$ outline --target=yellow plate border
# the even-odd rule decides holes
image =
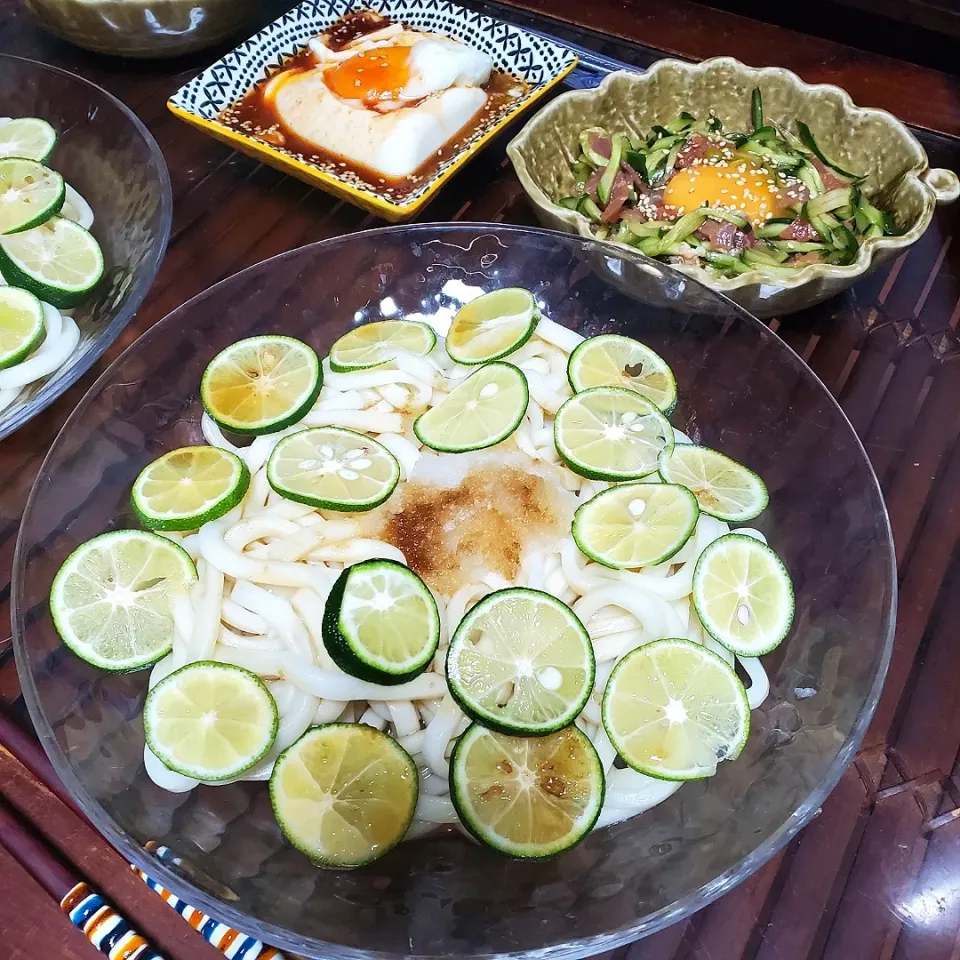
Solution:
[[[416,215],[434,196],[439,189],[472,157],[506,126],[525,112],[568,75],[577,65],[579,59],[574,53],[572,61],[539,87],[523,102],[499,120],[476,141],[458,153],[448,167],[435,175],[422,195],[407,203],[399,204],[388,200],[381,194],[357,189],[334,174],[329,173],[312,164],[292,158],[271,147],[212,120],[197,116],[168,99],[166,106],[174,115],[204,132],[252,157],[377,215],[390,222],[400,222]]]

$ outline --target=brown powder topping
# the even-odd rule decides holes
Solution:
[[[511,583],[516,579],[522,555],[531,542],[546,535],[560,535],[564,524],[563,510],[553,489],[543,476],[512,465],[485,466],[468,473],[456,487],[442,487],[415,481],[402,486],[384,508],[376,536],[403,551],[408,564],[434,589],[447,596],[485,571],[494,571]]]

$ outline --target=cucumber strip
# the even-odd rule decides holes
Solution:
[[[763,118],[762,95],[759,87],[752,89],[751,100],[751,114],[754,131],[759,130],[763,125]]]
[[[575,209],[586,216],[594,222],[599,223],[601,219],[601,210],[588,194],[584,194],[579,200]]]
[[[813,165],[808,160],[804,159],[803,164],[796,170],[796,176],[809,190],[811,197],[815,197],[824,193],[824,185],[819,173]]]
[[[643,152],[633,149],[627,148],[624,152],[623,160],[633,169],[646,180],[646,156]]]
[[[801,140],[806,147],[824,164],[843,176],[855,180],[861,179],[859,175],[848,171],[827,159],[819,147],[812,132],[807,124],[802,121],[796,120],[797,126]]]
[[[583,188],[593,169],[588,162],[578,160],[574,164],[572,170],[575,181],[579,190],[582,192]]]
[[[811,199],[807,203],[808,216],[812,218],[848,205],[853,201],[853,191],[851,187],[843,187],[834,189]]]
[[[823,241],[832,246],[836,245],[832,231],[838,222],[830,214],[826,214],[816,217],[811,217],[807,213],[807,218],[820,236]]]
[[[851,231],[843,224],[839,224],[833,231],[833,240],[837,249],[851,260],[856,258],[859,249],[859,245],[857,239]]]
[[[696,122],[696,118],[688,112],[683,111],[665,128],[671,133],[677,134],[688,130],[690,126]]]
[[[771,162],[782,171],[795,171],[803,162],[803,158],[795,154],[782,151],[773,148],[764,143],[757,143],[749,141],[739,148],[743,152],[753,154]]]
[[[770,242],[770,246],[776,249],[785,251],[789,253],[797,253],[817,251],[824,251],[830,249],[827,244],[821,242],[786,240],[774,240]]]
[[[788,279],[792,279],[798,271],[809,264],[800,264],[792,265],[788,260],[782,264],[767,264],[751,267],[751,269],[759,269],[767,276]]]
[[[638,243],[637,248],[647,256],[654,257],[661,255],[661,241],[659,237],[655,236],[650,236],[642,238]]]
[[[733,211],[716,208],[706,207],[700,207],[697,212],[703,213],[708,219],[724,222],[728,222],[742,229],[748,229],[750,225],[750,221],[746,218]]]
[[[682,141],[673,145],[667,156],[660,174],[661,178],[667,177],[674,170],[678,154],[686,142]]]
[[[694,233],[707,219],[706,215],[698,209],[682,216],[667,232],[661,242],[661,249],[665,249],[670,247]]]
[[[660,236],[662,231],[669,230],[672,225],[670,221],[656,221],[638,222],[632,219],[623,221],[623,222],[631,232],[640,238],[644,238],[654,236]]]
[[[778,238],[783,231],[793,220],[771,220],[761,226],[754,229],[755,236],[759,239],[765,239]]]
[[[635,245],[640,238],[631,230],[626,222],[622,222],[618,224],[615,234],[612,238],[618,242],[625,243],[629,245]]]
[[[734,257],[728,254],[724,254],[708,251],[704,256],[708,263],[717,269],[730,271],[735,274],[740,274],[748,272],[752,268],[743,262],[740,258]]]
[[[579,202],[579,198],[574,196],[566,196],[557,200],[558,205],[571,210],[576,210]]]
[[[611,154],[603,175],[597,186],[597,194],[601,204],[605,207],[609,201],[613,182],[616,174],[619,170],[624,144],[624,137],[615,134],[611,142]]]
[[[744,262],[750,265],[765,267],[778,265],[788,258],[786,252],[774,251],[767,252],[753,248],[749,248],[743,251],[743,258]]]

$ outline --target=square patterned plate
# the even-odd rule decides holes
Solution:
[[[393,222],[416,215],[447,179],[501,129],[563,79],[576,65],[578,57],[564,46],[511,25],[440,0],[305,0],[187,83],[168,100],[168,107],[175,115],[240,150]],[[312,163],[217,121],[217,116],[296,54],[312,39],[352,9],[369,9],[413,27],[453,37],[491,56],[498,67],[524,79],[530,88],[507,114],[482,123],[467,141],[399,202],[386,193],[387,187],[349,180],[338,172],[336,163]]]

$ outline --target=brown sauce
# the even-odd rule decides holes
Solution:
[[[527,82],[496,67],[484,87],[488,100],[481,109],[458,133],[412,174],[398,179],[384,178],[378,173],[337,154],[320,149],[296,136],[284,126],[273,105],[265,102],[264,91],[267,80],[258,83],[238,101],[221,112],[216,118],[221,124],[286,155],[338,176],[357,186],[366,186],[396,203],[402,203],[418,192],[445,162],[464,148],[469,142],[509,113],[528,90]],[[358,20],[362,16],[380,17],[368,11],[358,11],[338,21],[324,34],[328,39],[335,36],[341,48],[357,37],[389,25],[385,18]],[[317,63],[309,47],[305,47],[284,63],[282,70],[304,72],[313,69]]]
[[[334,51],[339,51],[355,40],[368,34],[382,29],[390,25],[390,19],[370,10],[357,10],[342,17],[323,34],[327,46]]]
[[[415,482],[403,485],[385,506],[372,535],[396,546],[405,555],[408,565],[438,592],[450,596],[463,584],[476,581],[477,571],[494,571],[512,583],[517,577],[523,552],[532,540],[561,532],[564,520],[553,489],[544,477],[510,464],[473,469],[455,488]]]

